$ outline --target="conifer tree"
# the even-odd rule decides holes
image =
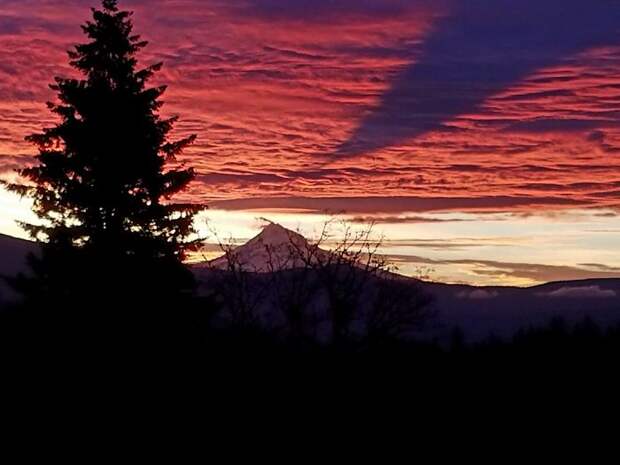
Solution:
[[[38,148],[37,165],[19,171],[27,183],[7,186],[13,191],[32,198],[41,224],[23,224],[32,237],[41,242],[42,254],[31,259],[32,276],[18,280],[18,286],[25,295],[41,302],[63,298],[69,305],[88,306],[80,298],[102,301],[112,296],[134,305],[148,295],[153,298],[176,295],[192,286],[191,274],[182,264],[185,254],[196,243],[191,241],[194,215],[204,207],[200,205],[173,203],[171,197],[185,188],[194,178],[194,171],[179,165],[175,157],[194,141],[195,136],[172,141],[169,135],[177,118],[162,118],[159,113],[164,87],[148,87],[149,79],[162,67],[160,63],[140,69],[136,56],[148,43],[133,33],[132,13],[119,10],[116,0],[103,0],[101,8],[92,10],[92,19],[81,27],[89,40],[69,51],[70,65],[81,74],[80,78],[57,78],[51,87],[57,94],[58,102],[47,105],[58,117],[58,124],[26,138]]]

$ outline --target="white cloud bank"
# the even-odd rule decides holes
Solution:
[[[592,286],[570,287],[564,287],[550,292],[540,293],[539,295],[543,297],[556,298],[610,298],[617,297],[616,291],[608,289],[603,289],[597,285]]]

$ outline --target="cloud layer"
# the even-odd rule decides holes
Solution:
[[[398,0],[332,1],[322,0],[128,0],[120,3],[136,11],[136,29],[153,43],[142,57],[146,63],[163,60],[166,66],[157,80],[170,85],[164,112],[181,116],[177,134],[197,133],[200,139],[181,161],[196,166],[200,176],[186,196],[224,208],[273,207],[324,210],[347,210],[361,214],[413,212],[436,210],[522,211],[544,208],[620,206],[620,5],[617,1],[543,0],[410,1]],[[94,0],[4,0],[0,6],[0,172],[28,163],[32,150],[22,138],[52,121],[43,103],[54,96],[47,87],[54,75],[67,74],[65,49],[82,40],[79,24],[87,18]]]
[[[570,287],[563,287],[554,291],[539,294],[542,296],[552,298],[612,298],[617,297],[617,293],[613,290],[607,289],[603,289],[597,285],[592,286]]]

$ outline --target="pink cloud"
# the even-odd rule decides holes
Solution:
[[[198,133],[198,143],[180,160],[195,166],[201,176],[184,198],[192,198],[226,208],[287,205],[357,211],[361,213],[439,210],[520,210],[574,206],[615,207],[620,204],[620,47],[593,47],[538,69],[489,98],[471,112],[457,115],[432,131],[350,159],[329,157],[339,143],[348,138],[365,114],[374,107],[399,71],[420,59],[420,51],[450,2],[385,2],[346,2],[331,15],[330,2],[310,2],[317,15],[304,14],[305,3],[290,2],[283,10],[282,2],[203,0],[150,1],[136,0],[125,3],[136,12],[136,29],[152,42],[143,58],[145,63],[163,60],[166,66],[157,81],[169,84],[165,114],[179,114],[178,135]],[[65,50],[82,39],[79,25],[88,15],[88,2],[76,0],[6,0],[0,8],[0,170],[12,169],[26,162],[33,151],[22,138],[53,122],[44,103],[54,95],[47,87],[55,75],[68,73]]]

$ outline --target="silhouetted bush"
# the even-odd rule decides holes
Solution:
[[[371,238],[372,226],[355,233],[345,224],[341,240],[331,241],[329,249],[320,247],[327,243],[329,221],[317,241],[310,243],[299,234],[273,224],[267,227],[274,234],[285,235],[284,241],[265,244],[256,239],[254,246],[263,247],[253,251],[262,255],[266,263],[246,263],[233,246],[220,244],[224,255],[217,268],[201,274],[201,291],[214,296],[219,305],[218,322],[221,328],[252,329],[260,328],[293,345],[301,347],[308,345],[336,346],[343,350],[358,350],[365,346],[382,344],[394,339],[409,337],[431,316],[429,295],[423,292],[416,281],[396,274],[386,260],[376,252],[382,242]]]

